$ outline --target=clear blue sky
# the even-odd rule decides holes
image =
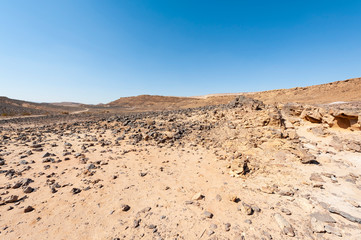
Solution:
[[[243,92],[312,85],[361,76],[361,0],[334,0],[243,1],[149,0],[119,0],[115,1],[67,0],[50,1],[26,0],[0,0],[0,95],[18,99],[42,102],[69,101],[88,103],[107,103],[120,97],[144,94],[190,96],[214,93]]]

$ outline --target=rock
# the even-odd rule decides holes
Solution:
[[[210,227],[212,229],[217,229],[217,225],[215,224],[211,224]]]
[[[295,235],[293,228],[283,217],[283,216],[277,213],[274,216],[275,219],[280,228],[285,235],[289,236],[294,237]]]
[[[137,219],[133,221],[133,227],[135,228],[139,227],[141,220],[142,219]]]
[[[276,190],[274,187],[268,186],[263,186],[259,189],[263,192],[269,194],[274,194]]]
[[[88,170],[94,169],[97,167],[93,164],[91,163],[87,165],[86,168]]]
[[[311,182],[312,181],[325,182],[320,174],[316,173],[312,173],[310,177]]]
[[[48,152],[46,152],[43,156],[43,158],[46,158],[52,156],[52,154]]]
[[[342,237],[342,234],[339,229],[336,228],[329,225],[326,225],[325,227],[325,231],[330,234],[333,234],[339,237]]]
[[[122,204],[121,206],[121,210],[125,212],[129,210],[130,210],[130,206],[126,204]]]
[[[195,194],[192,198],[192,200],[200,200],[204,198],[204,196],[199,192]]]
[[[76,194],[80,193],[81,191],[81,189],[77,188],[72,188],[71,193]]]
[[[281,211],[287,215],[291,215],[292,214],[291,211],[285,208],[282,208]]]
[[[24,210],[24,213],[27,213],[32,211],[35,209],[31,206],[27,206]]]
[[[319,221],[327,223],[336,223],[336,222],[329,214],[325,213],[316,212],[311,214],[311,217],[315,218],[318,222]]]
[[[231,195],[229,198],[231,202],[233,202],[237,203],[241,200],[235,195]]]
[[[154,229],[158,227],[157,226],[153,224],[152,224],[148,225],[149,230],[150,229]]]
[[[222,198],[218,193],[215,198],[217,201],[222,201]]]
[[[251,206],[245,203],[242,203],[242,212],[246,213],[248,215],[252,215],[254,211]]]
[[[25,194],[26,193],[30,193],[34,191],[35,190],[31,187],[29,186],[27,187],[23,190]]]
[[[248,224],[252,224],[252,221],[250,219],[246,219],[244,222]]]
[[[28,164],[29,162],[25,160],[21,160],[19,163],[19,164],[24,165]]]
[[[361,218],[355,217],[351,215],[350,214],[339,210],[335,208],[331,207],[330,209],[329,207],[329,211],[332,213],[338,214],[339,215],[352,222],[355,222],[361,224]]]
[[[313,232],[318,233],[322,233],[326,232],[325,227],[325,225],[321,222],[319,222],[316,218],[312,217],[311,220],[311,228]]]
[[[207,211],[203,212],[203,215],[207,218],[213,218],[213,214],[211,212]]]
[[[307,107],[309,108],[304,109],[300,116],[301,119],[304,119],[312,123],[321,123],[322,121],[322,113],[321,115],[320,109],[312,107]]]
[[[4,203],[13,203],[17,201],[19,200],[17,199],[19,199],[17,195],[12,195],[4,199]]]
[[[214,234],[215,232],[211,229],[210,228],[207,232],[208,235],[210,236]]]
[[[231,224],[229,223],[225,223],[224,227],[225,231],[230,231]]]
[[[348,201],[350,204],[356,208],[361,208],[361,204],[358,203],[352,200]]]
[[[302,154],[300,158],[302,164],[308,164],[319,163],[316,161],[316,157],[309,153],[304,153],[306,154]]]

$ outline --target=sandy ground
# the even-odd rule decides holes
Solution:
[[[152,117],[144,119],[115,121],[107,120],[38,126],[14,129],[1,128],[1,136],[5,136],[0,145],[0,155],[5,164],[0,167],[0,226],[0,239],[290,239],[361,239],[361,199],[361,152],[334,148],[332,144],[335,136],[355,142],[361,142],[360,132],[343,129],[326,128],[322,134],[312,129],[320,126],[302,120],[288,129],[275,126],[255,126],[263,112],[246,109],[220,109]],[[176,133],[183,122],[192,132],[175,141],[166,136],[161,143],[145,138],[134,142],[134,135],[156,128],[164,134]],[[237,175],[233,166],[240,152],[254,159],[249,161],[249,173]],[[302,146],[311,154],[315,156],[319,164],[302,164],[296,154],[291,151],[296,146]],[[268,137],[280,130],[296,133],[296,138]],[[248,145],[254,139],[265,139],[252,148]],[[13,195],[19,196],[17,201],[5,202]]]

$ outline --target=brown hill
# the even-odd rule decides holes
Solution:
[[[332,82],[330,83],[305,87],[299,87],[288,89],[282,89],[266,91],[263,92],[249,93],[247,95],[253,98],[264,101],[265,103],[269,103],[280,102],[280,103],[293,102],[314,104],[321,103],[348,102],[361,101],[361,78],[348,79],[348,80]]]
[[[237,93],[215,94],[193,97],[178,97],[170,96],[142,95],[131,97],[123,97],[107,104],[91,105],[85,105],[77,103],[36,103],[10,99],[6,97],[0,97],[0,115],[6,116],[21,115],[33,115],[54,114],[66,112],[88,111],[91,112],[109,112],[113,113],[134,112],[150,111],[169,110],[192,108],[213,105],[226,104],[233,100],[236,95],[245,95],[262,101],[266,103],[273,103],[277,102],[282,103],[293,102],[313,104],[323,103],[344,102],[354,102],[361,101],[361,78],[355,78],[342,81],[338,81],[330,83],[305,87],[299,87],[288,89],[281,89],[250,93]]]
[[[187,108],[191,108],[204,106],[211,105],[224,104],[234,99],[234,95],[228,96],[222,96],[202,98],[194,97],[177,97],[169,96],[147,95],[138,95],[140,96],[118,98],[119,99],[108,104],[105,106],[116,107],[125,111],[139,111],[146,110],[144,111],[165,110],[182,109]]]
[[[143,95],[132,97],[124,97],[103,106],[110,107],[119,111],[142,111],[165,110],[191,108],[212,105],[225,104],[233,100],[236,95],[245,95],[262,101],[266,103],[273,103],[277,102],[282,103],[293,102],[313,104],[323,103],[344,102],[350,102],[361,101],[361,78],[355,78],[342,81],[338,81],[330,83],[305,87],[299,87],[288,89],[281,89],[250,93],[239,93],[215,94],[193,97],[175,97],[167,96]]]
[[[53,114],[64,113],[81,110],[84,108],[65,106],[58,106],[46,103],[37,103],[19,100],[12,99],[5,97],[0,97],[0,116],[4,116],[35,115]]]

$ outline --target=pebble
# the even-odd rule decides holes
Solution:
[[[125,212],[129,210],[130,210],[130,206],[126,204],[122,204],[121,206],[121,210]]]
[[[225,231],[228,231],[226,232],[230,231],[231,224],[229,223],[225,223],[224,227]]]
[[[76,194],[80,193],[81,191],[81,189],[77,188],[72,188],[71,193]]]
[[[195,194],[192,198],[192,200],[200,200],[204,198],[204,194],[203,196],[202,193],[199,192]]]
[[[203,215],[207,218],[213,218],[213,214],[211,212],[207,211],[203,212]]]
[[[217,225],[215,224],[211,224],[210,227],[212,229],[217,229]]]
[[[207,232],[208,235],[210,236],[214,234],[215,232],[213,230],[209,229]]]
[[[284,234],[289,236],[294,237],[295,235],[293,228],[286,219],[283,218],[283,216],[277,213],[274,216],[275,219],[278,225]]]
[[[135,228],[139,227],[141,220],[142,219],[137,219],[133,221],[133,227]]]
[[[215,198],[216,198],[217,201],[222,201],[222,198],[218,193]]]
[[[282,208],[281,211],[287,215],[291,215],[292,214],[291,211],[285,208]]]
[[[27,206],[24,210],[24,213],[27,213],[32,211],[35,209],[31,206]]]

